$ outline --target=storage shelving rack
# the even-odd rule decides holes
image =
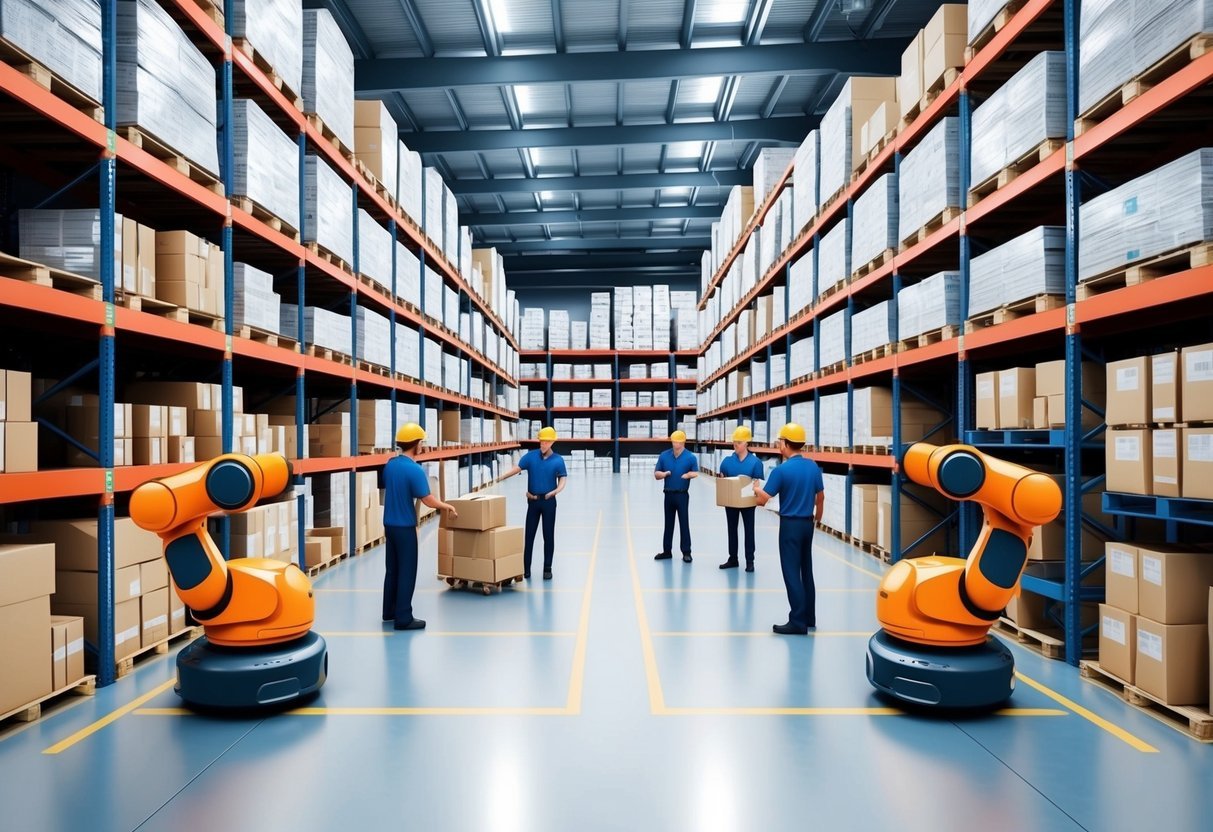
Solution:
[[[846,390],[852,407],[855,384],[888,381],[893,393],[893,450],[903,448],[900,412],[903,396],[923,393],[918,382],[947,381],[948,401],[933,401],[950,421],[937,427],[1014,457],[1024,446],[974,430],[974,365],[1007,366],[1026,352],[1066,359],[1067,428],[1044,437],[1044,445],[1062,459],[1066,506],[1081,506],[1082,496],[1103,483],[1101,453],[1097,464],[1089,450],[1104,428],[1082,429],[1084,408],[1103,414],[1083,398],[1080,363],[1084,357],[1101,361],[1103,351],[1124,351],[1123,336],[1147,322],[1198,321],[1213,298],[1213,266],[1194,268],[1156,280],[1078,299],[1078,221],[1083,192],[1108,188],[1090,169],[1109,178],[1131,178],[1200,145],[1201,135],[1176,136],[1174,124],[1203,119],[1213,95],[1213,53],[1191,61],[1076,137],[1080,0],[1028,0],[991,39],[975,52],[959,76],[852,179],[840,196],[829,202],[755,286],[719,322],[700,350],[701,354],[760,295],[790,280],[790,265],[809,251],[815,256],[822,233],[851,211],[854,199],[883,173],[897,170],[904,155],[945,115],[960,116],[961,195],[966,202],[970,185],[969,154],[974,99],[1000,85],[1040,50],[1066,51],[1069,130],[1063,147],[884,264],[822,299],[815,285],[811,307],[701,381],[700,390],[757,356],[790,352],[793,334],[814,334],[822,316],[844,307],[851,313],[872,297],[895,300],[906,282],[946,269],[961,271],[961,308],[967,310],[970,260],[986,239],[1002,241],[1052,219],[1067,229],[1065,306],[962,332],[948,340],[823,372],[817,353],[813,368],[788,368],[785,379],[768,379],[767,392],[698,416],[701,422],[715,417],[788,419],[793,399],[825,390]],[[1065,577],[1061,582],[1025,576],[1022,586],[1064,606],[1065,659],[1076,666],[1082,654],[1081,602],[1102,600],[1102,587],[1084,586],[1084,578],[1103,561],[1083,564],[1080,539],[1084,525],[1108,533],[1124,533],[1123,524],[1112,530],[1078,511],[1065,511]],[[852,452],[848,452],[814,450],[810,456],[827,465],[845,466],[849,485],[857,475],[872,480],[891,470],[894,562],[931,535],[901,549],[898,456]],[[1179,522],[1209,522],[1206,501],[1173,501],[1105,494],[1106,513],[1167,521],[1171,538]],[[702,294],[701,310],[791,179],[791,167],[763,204]],[[976,511],[968,506],[956,516],[960,551],[966,551],[978,532]],[[1137,340],[1135,355],[1152,345]],[[849,527],[851,490],[848,486],[846,516]],[[850,353],[850,313],[845,336]]]
[[[0,505],[66,498],[98,498],[98,642],[95,646],[99,685],[114,682],[114,500],[149,479],[178,472],[189,464],[114,467],[112,415],[117,383],[116,352],[121,342],[209,364],[222,380],[223,449],[232,449],[235,375],[275,384],[266,396],[295,395],[296,443],[302,453],[304,426],[321,414],[304,412],[308,395],[357,401],[359,397],[391,399],[394,436],[398,395],[417,400],[424,420],[426,404],[459,408],[462,415],[516,421],[518,413],[401,375],[395,365],[396,321],[407,321],[420,332],[418,348],[423,361],[427,334],[469,361],[469,373],[486,379],[488,400],[518,381],[441,324],[398,299],[395,242],[401,240],[460,294],[461,311],[477,309],[516,352],[518,342],[489,304],[476,294],[421,229],[354,167],[249,55],[232,45],[231,33],[192,0],[158,0],[216,68],[221,127],[219,141],[222,193],[218,193],[118,135],[116,129],[116,0],[102,0],[103,119],[39,85],[13,66],[0,63],[0,107],[6,116],[5,161],[60,189],[52,199],[95,182],[101,226],[100,300],[9,276],[0,264],[0,308],[7,319],[29,316],[15,326],[61,334],[82,344],[96,340],[96,356],[41,396],[41,400],[96,373],[100,410],[98,467],[0,475]],[[354,204],[354,260],[348,272],[310,248],[281,231],[229,201],[233,171],[232,102],[236,96],[252,98],[299,144],[301,225],[304,217],[304,158],[313,151],[344,178]],[[225,304],[224,331],[165,318],[116,304],[114,265],[114,216],[121,199],[128,215],[164,230],[185,229],[220,242],[224,254]],[[348,363],[313,354],[302,341],[292,350],[240,336],[233,331],[233,263],[237,258],[273,272],[285,298],[299,305],[298,330],[302,337],[305,299],[350,311],[354,354]],[[393,285],[382,288],[358,273],[357,230],[358,206],[387,222],[393,241]],[[384,465],[390,454],[359,455],[357,419],[352,417],[349,456],[293,460],[296,486],[308,475],[349,472],[351,516],[346,524],[352,552],[355,539],[355,472]],[[357,308],[366,302],[386,312],[392,324],[392,361],[386,376],[361,362],[357,354]],[[421,459],[477,459],[519,447],[515,441],[434,450]],[[69,178],[61,170],[75,164],[84,172]],[[43,421],[44,428],[62,437],[64,431]],[[221,527],[225,552],[229,533],[226,521]],[[232,21],[232,3],[226,3],[224,20]],[[305,535],[300,511],[299,540]]]
[[[543,414],[544,424],[551,424],[554,415],[611,414],[612,439],[576,439],[561,437],[561,444],[598,446],[609,443],[612,449],[614,472],[619,473],[623,446],[641,444],[658,445],[666,443],[665,437],[647,439],[622,436],[627,415],[648,416],[667,415],[670,432],[674,429],[678,414],[694,415],[694,406],[677,406],[677,389],[695,386],[694,379],[677,379],[677,367],[679,359],[689,362],[699,357],[697,351],[631,350],[522,350],[520,360],[532,363],[543,362],[546,368],[546,378],[520,379],[521,384],[544,385],[546,408],[520,407],[522,415]],[[608,384],[612,387],[613,404],[612,408],[552,408],[553,391],[556,386],[602,386]],[[671,407],[621,407],[622,388],[634,386],[668,388]],[[609,361],[612,369],[612,379],[553,379],[554,363],[605,363]],[[623,367],[632,361],[654,363],[654,359],[667,359],[669,370],[666,378],[624,378]],[[534,444],[537,440],[523,439],[522,444]]]

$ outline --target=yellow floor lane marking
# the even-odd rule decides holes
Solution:
[[[673,638],[692,638],[699,637],[708,638],[731,637],[768,637],[776,638],[777,634],[769,630],[757,631],[660,631],[651,633],[652,637]],[[812,631],[806,635],[813,637],[842,637],[867,638],[871,636],[875,630],[869,631],[826,631],[822,632]]]
[[[1026,676],[1017,670],[1014,675],[1019,680],[1053,700],[1105,731],[1111,734],[1142,753],[1158,753],[1158,749],[1154,747],[1122,728],[1101,717],[1043,684]]]
[[[884,575],[871,571],[849,561],[841,556],[822,549],[821,552],[827,556],[859,572],[879,580],[883,580]]]
[[[583,696],[590,616],[594,579],[603,519],[603,512],[599,511],[593,541],[589,555],[590,561],[582,599],[579,623],[566,705],[566,709],[570,715],[580,715]]]
[[[135,711],[145,704],[174,686],[176,678],[167,681],[145,694],[124,705],[56,744],[44,750],[43,754],[56,755],[68,749],[116,721],[127,714]]]
[[[661,715],[667,712],[659,677],[659,673],[641,585],[636,560],[631,531],[630,500],[625,492],[624,499],[624,509],[626,546],[631,574],[636,612],[640,633],[642,650],[645,667],[651,714]]]

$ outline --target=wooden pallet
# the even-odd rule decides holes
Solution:
[[[900,342],[901,350],[906,351],[917,348],[922,348],[956,338],[959,334],[959,329],[949,325],[922,333],[914,338],[907,339]]]
[[[850,281],[847,278],[839,281],[822,291],[820,293],[816,301],[813,305],[814,306],[843,290],[848,286]],[[810,314],[812,307],[806,311],[805,314]]]
[[[216,175],[199,166],[139,126],[126,125],[118,128],[118,134],[132,144],[165,163],[187,178],[220,196],[225,196],[224,185]]]
[[[286,336],[248,325],[243,325],[237,332],[238,337],[269,346],[282,348],[292,351],[297,351],[298,342]]]
[[[303,99],[289,88],[263,54],[257,51],[253,45],[246,38],[232,38],[232,46],[245,54],[267,77],[276,89],[299,111],[303,111]]]
[[[852,182],[856,182],[864,172],[896,137],[900,131],[900,126],[889,131],[870,148],[863,159],[859,164],[852,176]]]
[[[102,289],[100,283],[90,278],[63,271],[0,252],[0,276],[11,279],[55,289],[97,301],[102,300]]]
[[[354,274],[351,264],[316,242],[310,242],[305,245],[310,252],[321,259],[335,266],[349,274]]]
[[[231,201],[234,206],[260,220],[273,230],[282,233],[296,243],[300,241],[299,231],[294,227],[246,196],[232,196]]]
[[[890,446],[882,445],[859,445],[854,448],[855,453],[880,456],[890,456]]]
[[[44,89],[52,93],[75,109],[86,114],[96,122],[105,123],[104,110],[100,103],[71,84],[40,62],[32,57],[22,47],[0,38],[0,60],[16,69]]]
[[[350,558],[349,552],[336,555],[323,563],[307,568],[306,572],[309,577],[314,578],[322,572],[334,567],[340,563]]]
[[[867,263],[853,270],[852,277],[852,281],[866,276],[882,267],[892,260],[896,253],[893,248],[887,248],[879,255]]]
[[[312,357],[320,358],[353,367],[355,363],[352,357],[336,351],[313,344],[307,347],[306,354]]]
[[[1003,617],[995,624],[995,631],[1015,636],[1019,644],[1029,648],[1047,658],[1065,661],[1065,645],[1064,640],[1054,635],[1026,628],[1022,628],[1008,618]]]
[[[36,721],[41,718],[43,705],[50,704],[69,695],[94,696],[96,689],[96,677],[92,675],[87,675],[80,680],[47,694],[32,702],[9,711],[0,715],[0,728],[4,728],[6,723],[28,723]]]
[[[1213,264],[1213,244],[1201,243],[1116,269],[1080,283],[1077,288],[1077,300],[1083,300],[1128,286],[1132,286],[1170,275]]]
[[[1042,163],[1065,145],[1064,139],[1046,139],[1014,162],[971,189],[968,196],[968,207],[972,208],[985,198],[1007,186],[1019,176]]]
[[[367,542],[356,548],[355,556],[365,554],[377,547],[384,545],[386,538],[384,537],[380,537],[368,542]]]
[[[390,368],[362,360],[358,360],[357,365],[359,370],[375,375],[381,376],[386,378],[390,378],[392,374]]]
[[[966,64],[992,40],[996,34],[1008,25],[1021,8],[1026,4],[1027,0],[1010,0],[995,16],[993,20],[973,39],[965,51],[965,58]]]
[[[479,582],[440,574],[436,577],[441,581],[445,581],[451,589],[467,589],[474,592],[479,592],[486,596],[491,595],[495,590],[501,592],[514,583],[522,583],[525,579],[521,575],[509,578],[499,582]]]
[[[215,23],[221,28],[224,28],[225,20],[222,4],[217,4],[210,0],[193,0],[194,4]]]
[[[949,68],[932,83],[924,94],[903,116],[900,122],[900,130],[905,130],[912,124],[917,117],[927,110],[942,93],[956,82],[960,75],[961,68]]]
[[[327,141],[348,161],[353,165],[355,161],[354,150],[345,144],[327,125],[318,113],[307,113],[306,118],[315,130]]]
[[[900,244],[900,251],[904,252],[926,240],[931,235],[960,216],[962,212],[960,208],[950,206],[935,216],[917,231]]]
[[[208,313],[183,307],[161,300],[124,292],[115,293],[115,304],[131,310],[154,315],[173,321],[201,326],[219,332],[225,331],[223,319]]]
[[[151,645],[143,647],[131,655],[118,660],[116,664],[116,674],[119,679],[133,673],[138,664],[151,657],[167,654],[172,643],[183,640],[192,641],[203,634],[203,629],[199,627],[188,627]]]
[[[842,361],[823,368],[814,374],[814,378],[822,378],[844,372],[847,366],[846,362]]]
[[[1065,296],[1045,294],[1011,304],[1005,305],[995,310],[973,317],[965,323],[965,333],[970,334],[981,329],[1002,324],[1023,317],[1044,312],[1065,306]]]
[[[1199,34],[1188,40],[1152,66],[1103,98],[1075,122],[1075,135],[1080,136],[1111,116],[1160,82],[1173,75],[1189,64],[1213,50],[1213,35]]]
[[[1109,691],[1137,709],[1193,739],[1203,743],[1213,743],[1213,713],[1198,707],[1168,705],[1159,698],[1132,685],[1103,669],[1098,662],[1085,660],[1080,662],[1080,674],[1083,679]]]
[[[889,357],[897,353],[896,345],[888,344],[880,347],[869,350],[854,356],[852,360],[854,364],[860,364]]]

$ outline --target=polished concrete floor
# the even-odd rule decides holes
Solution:
[[[329,639],[331,675],[318,700],[299,712],[258,719],[222,719],[186,713],[172,691],[172,656],[156,660],[90,699],[78,698],[38,723],[0,733],[0,828],[7,830],[164,830],[217,829],[614,830],[1208,830],[1213,816],[1213,752],[1079,679],[1076,669],[1014,647],[1021,679],[1006,712],[964,719],[905,715],[874,696],[864,677],[865,638],[875,629],[873,594],[882,569],[872,558],[819,534],[815,549],[819,632],[791,639],[769,633],[787,614],[775,546],[776,518],[760,511],[757,573],[718,572],[724,549],[723,511],[714,507],[710,481],[697,483],[692,495],[696,561],[658,562],[661,487],[648,476],[575,475],[560,501],[555,579],[490,597],[447,589],[435,580],[434,524],[425,527],[416,612],[430,622],[426,632],[396,633],[380,624],[381,551],[348,562],[317,579],[317,629]],[[500,489],[510,497],[510,522],[521,522],[523,482],[516,479]]]

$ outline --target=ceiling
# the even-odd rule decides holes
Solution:
[[[305,7],[331,10],[355,52],[357,97],[384,99],[400,127],[402,140],[441,172],[458,197],[462,224],[472,227],[477,245],[495,245],[506,257],[511,283],[533,285],[601,282],[605,273],[644,271],[672,277],[698,275],[700,257],[732,185],[751,183],[749,171],[762,147],[799,145],[850,75],[898,74],[902,49],[940,5],[939,0],[305,0]]]

